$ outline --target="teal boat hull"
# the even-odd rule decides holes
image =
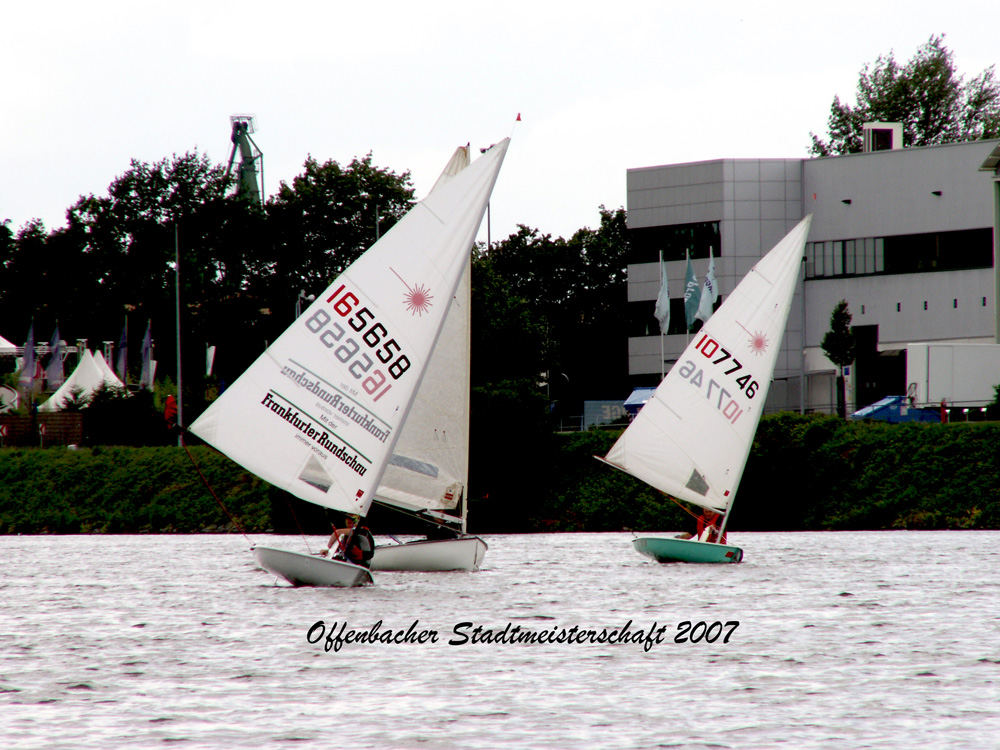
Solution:
[[[664,537],[646,537],[632,540],[636,550],[640,553],[662,563],[676,562],[699,563],[739,563],[744,555],[742,549],[734,546],[699,541],[692,539],[684,539]]]

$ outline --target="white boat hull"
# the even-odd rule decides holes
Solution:
[[[410,571],[432,571],[477,570],[483,561],[488,545],[477,536],[462,536],[453,539],[431,540],[424,539],[398,544],[376,546],[370,567],[375,570]]]
[[[282,578],[294,586],[311,586],[350,587],[368,585],[375,583],[369,569],[345,561],[274,548],[257,546],[253,550],[255,559],[262,568]]]

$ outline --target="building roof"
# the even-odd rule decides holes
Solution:
[[[997,144],[990,154],[980,167],[980,171],[989,171],[993,172],[998,171],[998,167],[1000,167],[1000,144]]]

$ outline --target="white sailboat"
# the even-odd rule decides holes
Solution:
[[[418,571],[474,570],[482,564],[487,548],[486,542],[477,536],[467,534],[469,439],[471,292],[471,267],[467,262],[418,392],[376,493],[375,502],[419,517],[437,528],[428,538],[377,546],[371,562],[372,569]],[[470,164],[469,147],[457,148],[432,191],[462,172]]]
[[[440,183],[364,254],[346,269],[272,345],[189,427],[191,431],[263,479],[307,501],[351,515],[365,515],[392,454],[442,328],[449,305],[457,289],[509,143],[505,138],[453,178]],[[369,569],[346,561],[256,545],[253,552],[259,565],[296,585],[355,586],[373,582]]]
[[[634,540],[636,550],[660,562],[741,562],[743,550],[708,538],[725,539],[725,529],[769,389],[798,277],[812,215],[806,217],[754,266],[699,331],[639,413],[602,460],[642,480],[666,494],[722,515],[718,527],[699,539],[641,537]]]

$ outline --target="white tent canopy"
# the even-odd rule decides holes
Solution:
[[[12,343],[4,338],[5,337],[0,336],[0,355],[14,355],[16,352],[16,346]]]
[[[39,406],[39,411],[57,411],[63,408],[73,391],[79,390],[84,397],[89,397],[103,385],[124,388],[122,383],[106,363],[101,353],[94,354],[86,349],[76,368],[59,389],[47,400]]]

